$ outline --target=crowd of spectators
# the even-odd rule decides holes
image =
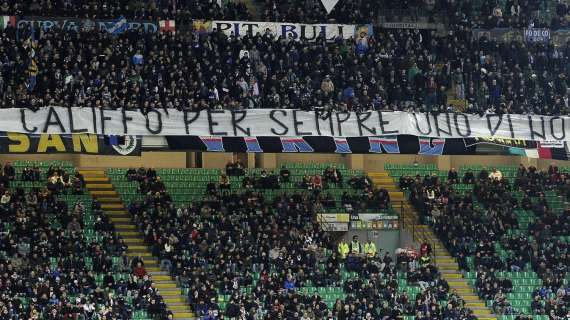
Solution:
[[[342,207],[349,212],[373,209],[380,210],[385,210],[389,208],[390,198],[387,190],[373,187],[371,179],[364,175],[354,175],[345,181],[340,170],[334,166],[326,168],[322,174],[316,174],[312,175],[305,173],[299,182],[291,182],[291,175],[290,170],[283,166],[279,172],[262,170],[259,174],[249,174],[239,161],[227,163],[225,173],[220,176],[218,182],[209,182],[206,186],[206,194],[208,201],[220,202],[224,196],[239,190],[232,190],[231,176],[241,177],[239,192],[248,191],[251,197],[263,197],[264,191],[280,189],[286,185],[305,191],[297,195],[314,201],[315,211],[320,212],[327,209]],[[337,188],[342,188],[343,192],[339,199],[335,198],[330,192]],[[346,191],[346,185],[350,187],[350,191]],[[284,189],[283,194],[288,192]]]
[[[4,29],[0,37],[0,107],[26,107],[35,108],[48,105],[119,108],[148,110],[174,108],[188,110],[204,109],[295,108],[307,110],[408,110],[441,112],[454,111],[447,95],[466,100],[466,111],[473,113],[507,113],[568,114],[568,69],[569,45],[555,46],[549,43],[513,42],[500,43],[486,37],[477,39],[472,35],[470,23],[461,20],[449,26],[449,33],[442,34],[434,30],[378,29],[371,36],[360,34],[351,39],[336,39],[331,42],[319,37],[314,41],[279,38],[268,33],[249,35],[236,39],[216,31],[211,34],[196,34],[184,32],[155,34],[132,31],[116,36],[91,30],[63,31],[56,28],[40,31]],[[370,5],[370,1],[358,1],[363,5]],[[347,2],[337,7],[353,6]],[[29,41],[33,33],[35,41]]]
[[[471,27],[494,28],[526,28],[532,25],[536,27],[550,27],[557,29],[567,26],[568,4],[564,1],[542,1],[538,0],[524,1],[511,0],[507,1],[486,0],[478,1],[470,0],[462,1],[434,0],[430,1],[422,0],[411,0],[397,1],[393,0],[373,1],[360,0],[356,1],[340,0],[329,15],[326,11],[324,5],[318,0],[300,0],[283,2],[274,0],[266,0],[263,19],[270,21],[312,23],[331,22],[353,24],[362,24],[375,22],[378,16],[385,16],[386,21],[402,21],[404,17],[415,22],[420,16],[425,17],[431,22],[438,20],[454,24],[465,22]],[[554,11],[551,15],[550,11]]]
[[[130,203],[128,208],[155,256],[159,257],[162,266],[172,274],[182,286],[188,288],[188,300],[197,316],[214,317],[224,314],[229,318],[254,317],[265,319],[291,318],[300,319],[327,318],[362,319],[395,318],[399,315],[440,316],[475,319],[456,293],[450,292],[449,287],[429,260],[424,262],[411,260],[406,262],[405,267],[398,270],[390,254],[377,252],[371,242],[362,243],[356,238],[349,244],[342,242],[337,247],[329,234],[323,231],[313,218],[319,202],[299,193],[283,194],[268,203],[262,195],[249,190],[239,194],[233,191],[221,194],[217,202],[204,200],[177,207],[170,201],[167,192],[158,195],[148,194],[143,200]],[[322,292],[305,292],[304,287],[340,287],[344,298],[339,298],[331,307],[326,304]],[[398,288],[398,271],[407,273],[407,284],[423,286],[418,296],[410,296]],[[345,279],[344,272],[356,272],[356,277]],[[446,306],[439,305],[442,300],[449,301]],[[280,173],[287,173],[285,166]]]
[[[0,316],[5,319],[131,319],[134,311],[148,309],[154,304],[163,304],[153,315],[165,320],[168,316],[161,298],[150,277],[139,278],[131,274],[131,261],[126,254],[126,245],[115,231],[113,225],[103,213],[100,202],[84,203],[81,199],[71,204],[61,198],[62,190],[50,189],[51,177],[69,175],[58,167],[51,167],[44,173],[37,167],[25,168],[19,173],[9,164],[5,164],[2,171],[9,182],[32,181],[46,182],[44,187],[23,188],[18,186],[9,188],[8,184],[2,184],[2,198],[0,206],[0,277]],[[81,181],[81,175],[71,175]]]
[[[404,175],[400,180],[400,187],[409,190],[411,201],[419,210],[424,220],[433,225],[435,231],[463,270],[477,272],[476,288],[482,299],[493,301],[493,308],[497,314],[518,314],[507,297],[513,290],[513,282],[508,278],[498,275],[498,271],[519,272],[533,270],[541,281],[541,285],[532,295],[534,300],[531,307],[534,314],[564,317],[568,312],[566,280],[569,262],[569,245],[566,240],[570,219],[570,210],[554,210],[547,199],[547,193],[558,192],[565,200],[569,176],[559,171],[557,166],[553,164],[546,170],[539,170],[532,166],[526,167],[521,164],[516,171],[512,182],[499,170],[484,168],[475,175],[472,171],[465,171],[462,178],[454,168],[450,170],[444,183],[437,175],[409,177]],[[521,232],[513,232],[520,228],[520,222],[516,210],[527,212],[533,217]],[[458,193],[455,189],[458,183],[471,184],[473,189]]]
[[[0,15],[72,17],[92,19],[116,19],[123,15],[126,19],[139,20],[198,19],[239,20],[250,20],[251,16],[243,2],[229,1],[221,7],[218,1],[206,0],[179,0],[157,1],[137,1],[125,0],[92,2],[86,1],[68,1],[62,0],[40,1],[31,1],[3,0],[0,4]]]

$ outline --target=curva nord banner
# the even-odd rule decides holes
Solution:
[[[151,21],[128,20],[123,17],[118,17],[115,19],[108,19],[104,20],[100,19],[73,18],[55,17],[23,17],[17,20],[16,27],[19,30],[26,29],[30,27],[40,28],[45,30],[58,29],[68,31],[104,31],[113,34],[117,34],[133,30],[137,30],[150,33],[155,33],[159,31],[158,23]]]
[[[139,111],[111,110],[99,108],[48,107],[35,110],[13,108],[0,110],[0,130],[5,131],[32,134],[50,133],[59,134],[76,134],[87,133],[103,135],[125,135],[146,136],[151,135],[172,136],[257,137],[296,137],[305,136],[328,137],[367,137],[409,135],[434,138],[500,138],[537,141],[570,141],[570,135],[566,135],[566,131],[570,131],[570,117],[564,116],[520,115],[501,115],[489,114],[481,116],[472,114],[448,113],[443,114],[371,111],[365,112],[329,112],[307,111],[283,109],[215,110],[188,111],[172,110],[151,110],[145,114]]]

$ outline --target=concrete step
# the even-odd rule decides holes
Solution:
[[[151,256],[141,255],[137,255],[140,256],[143,260],[145,268],[149,268],[147,269],[154,268],[159,268],[158,266],[158,262]],[[135,256],[137,256],[136,254]]]
[[[475,307],[482,308],[486,308],[486,306],[484,302],[476,302],[466,301],[466,305],[471,308]]]
[[[111,216],[110,219],[111,222],[116,223],[132,223],[132,221],[130,217],[126,216],[117,217],[115,216]]]
[[[120,203],[103,203],[101,204],[101,208],[104,210],[123,210],[124,212],[125,207],[123,203],[122,202]]]
[[[487,308],[481,309],[476,309],[472,308],[473,312],[474,315],[478,317],[481,316],[488,316],[492,315],[491,311]]]
[[[127,251],[127,256],[132,257],[146,257],[151,258],[152,256],[152,254],[151,253],[147,251],[148,252],[133,252]],[[145,261],[145,266],[147,265]]]
[[[117,196],[118,197],[97,197],[97,200],[102,203],[122,203],[122,199]]]
[[[377,177],[388,177],[389,175],[389,173],[384,171],[380,171],[382,172],[372,172],[368,173],[368,176],[372,177],[370,178]]]
[[[78,172],[84,176],[96,175],[99,176],[105,176],[105,172],[104,170],[86,169],[79,169]]]
[[[141,238],[127,238],[125,239],[122,240],[129,246],[134,245],[144,245],[144,240]]]
[[[153,275],[152,277],[154,281],[161,282],[165,282],[167,281],[172,282],[172,278],[168,275]]]
[[[111,217],[111,216],[115,216],[119,217],[124,215],[130,217],[132,216],[125,210],[113,210],[111,211],[107,211],[106,214],[107,215]]]
[[[169,302],[171,303],[166,303],[167,306],[177,306],[179,305],[188,306],[188,302]],[[163,297],[164,295],[162,290],[160,293]],[[186,298],[185,296],[184,298]]]
[[[194,318],[194,314],[191,312],[173,312],[173,318],[176,319],[192,319]]]
[[[117,230],[125,231],[136,230],[136,226],[133,224],[123,224],[119,223],[114,225]]]
[[[179,298],[181,295],[181,291],[180,289],[175,287],[174,290],[170,291],[165,289],[166,288],[162,288],[160,291],[161,296],[162,296],[165,298]],[[186,302],[181,302],[183,303],[177,302],[171,302],[171,304],[186,304]]]
[[[458,278],[462,278],[461,272],[460,274],[457,270],[450,270],[442,269],[444,270],[440,270],[442,274],[446,274],[444,275],[451,274],[456,274],[460,277]]]
[[[134,238],[143,239],[143,237],[141,233],[137,231],[127,230],[118,230],[119,235],[120,235],[125,239]]]
[[[86,183],[107,183],[111,180],[107,177],[103,176],[85,176],[84,179]]]
[[[127,249],[127,252],[130,253],[143,253],[150,252],[148,247],[145,245],[129,245]]]
[[[180,295],[177,297],[165,297],[164,299],[165,303],[174,303],[179,302],[186,303],[186,299]]]
[[[190,307],[187,305],[182,304],[178,305],[167,305],[169,310],[173,311],[174,312],[176,311],[181,312],[185,312],[190,313],[191,311]]]
[[[176,288],[176,283],[171,280],[167,282],[153,282],[155,283],[155,287],[159,289],[170,288]]]
[[[111,190],[113,189],[113,185],[109,183],[86,183],[86,188],[91,191],[92,190]]]
[[[155,272],[162,272],[160,268],[158,267],[150,267],[145,265],[145,268],[148,273],[151,274]]]
[[[94,190],[90,192],[95,198],[104,197],[114,196],[118,196],[118,193],[114,190]]]

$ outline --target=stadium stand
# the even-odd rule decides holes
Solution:
[[[409,194],[410,200],[418,210],[423,221],[431,226],[457,261],[468,282],[477,289],[478,294],[496,314],[501,315],[503,319],[514,319],[526,314],[539,319],[566,315],[565,296],[567,261],[566,263],[567,238],[568,212],[557,190],[566,184],[567,176],[559,172],[557,166],[551,166],[549,171],[537,171],[535,167],[513,166],[496,167],[490,170],[480,166],[460,168],[458,176],[461,181],[455,180],[452,173],[440,172],[434,167],[404,165],[387,167],[394,177],[398,177],[400,186]]]
[[[104,205],[94,199],[86,192],[83,175],[75,169],[70,162],[58,161],[43,162],[17,161],[13,165],[5,163],[2,170],[2,197],[0,201],[2,229],[0,251],[1,255],[2,293],[0,302],[3,317],[11,319],[57,319],[77,317],[107,319],[148,319],[163,315],[165,319],[168,313],[153,283],[152,277],[135,273],[137,260],[130,257],[127,244],[117,233],[104,212]]]
[[[539,42],[497,41],[489,36],[478,39],[472,35],[473,21],[463,18],[449,23],[446,34],[435,30],[387,29],[377,28],[372,36],[359,35],[349,40],[338,39],[331,43],[288,40],[265,34],[250,35],[237,40],[219,33],[199,34],[181,30],[175,33],[147,34],[132,30],[113,36],[86,29],[76,31],[15,29],[10,26],[4,29],[0,39],[3,70],[0,80],[0,107],[38,107],[50,105],[69,105],[150,110],[174,108],[190,110],[209,108],[243,109],[254,108],[291,108],[329,110],[419,110],[439,112],[462,111],[473,113],[501,113],[568,114],[568,61],[570,45],[555,46]],[[353,5],[362,5],[361,13],[375,12],[365,8],[375,5],[373,1],[341,1],[336,10],[341,10],[340,16],[348,17]],[[476,11],[458,5],[456,15]],[[61,59],[64,55],[78,60]],[[189,7],[196,2],[187,0]],[[192,48],[186,51],[174,48]],[[36,61],[31,69],[30,60]]]
[[[285,183],[282,193],[290,196],[276,195],[258,185],[242,194],[223,189],[216,192],[218,198],[196,196],[210,193],[208,182],[223,182],[224,173],[217,170],[186,169],[109,169],[109,175],[126,201],[132,201],[127,208],[139,230],[143,231],[145,242],[164,270],[168,270],[184,293],[197,316],[207,317],[222,313],[229,317],[235,317],[244,312],[267,318],[289,317],[320,318],[324,316],[346,317],[352,314],[367,318],[423,315],[420,305],[433,299],[430,309],[434,315],[455,315],[469,319],[470,311],[463,308],[463,302],[438,275],[431,263],[415,257],[397,256],[398,265],[389,254],[371,253],[367,256],[338,249],[334,242],[312,220],[318,203],[311,205],[318,194],[336,186],[326,184],[321,192],[317,187],[308,191],[312,196],[308,196],[302,178],[307,172],[317,175],[335,167],[331,165],[305,167],[290,165],[283,169],[280,174],[288,171],[292,182],[298,182],[297,188]],[[176,181],[186,181],[186,201],[177,201]],[[241,174],[239,166],[229,165],[226,169],[228,174]],[[240,183],[232,180],[229,187],[240,189]],[[364,245],[349,248],[362,252]],[[347,184],[354,179],[345,174]],[[339,172],[350,173],[345,168],[338,168]],[[390,301],[398,301],[395,306],[389,305]],[[262,241],[259,247],[250,244]],[[173,195],[167,190],[173,185]],[[380,296],[375,290],[385,291]],[[243,176],[242,182],[250,177]]]
[[[341,163],[285,163],[275,168],[250,168],[235,160],[221,168],[168,168],[169,162],[160,167],[77,169],[71,161],[18,161],[0,165],[0,319],[205,319],[262,319],[417,320],[446,319],[557,320],[570,318],[570,208],[570,167],[494,166],[469,165],[442,171],[434,164],[388,163],[382,172],[366,172]],[[570,42],[567,35],[570,10],[565,0],[340,0],[330,14],[319,0],[257,0],[235,1],[189,0],[137,1],[1,0],[0,5],[0,107],[37,109],[53,106],[140,110],[198,110],[293,109],[326,111],[408,111],[437,113],[570,115]],[[390,252],[356,236],[345,240],[321,226],[318,216],[361,213],[396,216],[419,247]],[[358,32],[348,39],[278,37],[268,32],[233,36],[216,29],[209,33],[191,29],[197,20],[204,24],[210,20],[356,24]],[[14,24],[16,17],[80,18],[83,25],[74,30]],[[158,32],[98,30],[88,23],[103,19],[123,28],[127,19],[157,23]],[[523,41],[509,32],[532,30],[563,32],[547,41]],[[372,33],[360,32],[371,23]]]
[[[247,9],[243,3],[230,1],[221,7],[216,1],[200,0],[178,1],[123,1],[125,0],[96,2],[82,1],[23,1],[7,0],[0,5],[0,15],[69,17],[94,19],[115,18],[123,16],[129,19],[144,20],[169,19],[204,19],[249,20],[250,16]]]

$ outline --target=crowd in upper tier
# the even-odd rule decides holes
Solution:
[[[410,6],[444,14],[447,31],[375,28],[373,35],[359,34],[349,39],[339,38],[327,41],[320,35],[315,40],[284,38],[265,32],[237,38],[215,31],[210,34],[196,34],[186,31],[151,34],[132,30],[118,35],[90,30],[73,31],[5,28],[0,35],[0,108],[17,107],[35,108],[50,105],[139,109],[146,111],[154,108],[194,110],[198,109],[295,108],[306,110],[407,110],[437,112],[465,111],[472,113],[507,113],[556,115],[569,113],[570,42],[557,46],[551,43],[533,42],[498,42],[487,37],[477,38],[472,33],[472,27],[490,26],[479,21],[488,13],[502,21],[521,21],[519,27],[529,24],[539,27],[541,7],[556,5],[556,17],[565,17],[568,10],[564,4],[538,0],[508,1],[502,8],[493,1],[424,1],[386,1],[386,5],[397,7],[409,2]],[[80,1],[42,1],[36,2],[0,1],[0,14],[31,14],[42,13],[96,17],[108,17],[120,14],[135,18],[175,18],[181,21],[187,12],[192,18],[247,19],[247,7],[232,2],[220,9],[214,1],[161,1],[139,10],[130,10],[132,3],[124,1],[95,3]],[[341,22],[370,22],[370,13],[377,11],[378,2],[362,1],[341,1],[329,16]],[[267,1],[265,13],[270,20],[304,19],[299,10],[311,16],[313,12],[300,6]],[[306,1],[307,5],[320,6],[320,1]],[[320,19],[307,17],[308,21]]]

